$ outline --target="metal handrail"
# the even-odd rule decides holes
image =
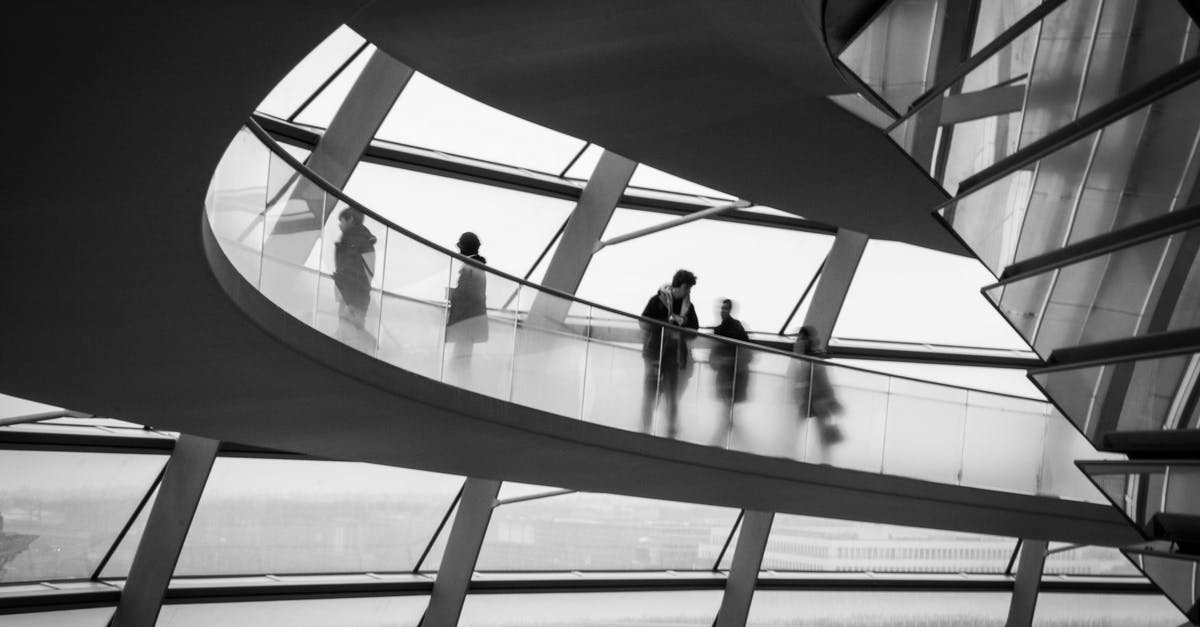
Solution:
[[[540,285],[491,267],[453,251],[398,225],[349,197],[342,191],[308,168],[285,150],[252,118],[248,118],[245,125],[270,151],[311,182],[335,198],[392,230],[462,263],[528,288],[614,314],[640,323],[695,335],[702,335],[696,330],[667,323],[592,302],[553,288]],[[828,367],[861,372],[902,380],[1029,402],[1040,402],[1024,396],[984,390],[953,384],[931,381],[909,376],[883,372],[851,365],[837,364]],[[742,347],[749,350],[812,362],[825,363],[821,358],[781,350],[721,336],[704,335],[715,341]]]

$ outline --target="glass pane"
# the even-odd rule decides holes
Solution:
[[[584,145],[583,141],[524,120],[479,102],[446,87],[419,73],[412,77],[377,133],[381,139],[553,174],[557,175]]]
[[[950,93],[973,92],[1003,84],[1007,90],[1018,89],[1024,95],[1021,110],[954,126],[951,136],[951,159],[943,183],[950,191],[956,190],[961,179],[1028,145],[1170,69],[1195,54],[1195,29],[1178,3],[1102,3],[1075,1],[1061,6],[966,77],[961,86],[950,89]],[[1006,9],[987,2],[981,8],[981,25]]]
[[[272,156],[268,186],[270,203],[266,210],[262,273],[259,288],[264,295],[287,312],[309,325],[314,324],[319,280],[319,267],[323,233],[334,199],[328,198],[324,190],[304,178],[277,156]]]
[[[821,627],[888,627],[896,625],[1002,625],[1008,613],[1010,594],[1006,592],[837,591],[833,590],[784,591],[761,590],[755,593],[747,623],[751,627],[774,627],[788,624],[797,616],[809,617]]]
[[[910,626],[1003,626],[1008,614],[1011,592],[946,591],[942,592],[910,591],[760,590],[755,593],[747,625],[753,627],[776,627],[782,625],[820,625],[824,627],[889,627],[899,625]],[[1039,627],[1072,627],[1082,625],[1120,625],[1124,627],[1164,627],[1178,625],[1182,617],[1156,594],[1065,593],[1043,591],[1039,595],[1033,624]]]
[[[11,582],[79,578],[89,578],[165,464],[164,455],[11,450],[0,453],[0,582]]]
[[[100,574],[102,578],[123,578],[128,576],[136,551],[144,532],[149,515],[158,496],[158,487],[156,486],[153,492],[103,569]]]
[[[452,250],[460,234],[466,231],[474,232],[482,242],[482,252],[490,267],[518,276],[524,275],[573,209],[576,201],[449,177],[364,162],[358,165],[345,188],[348,196],[389,221]]]
[[[327,128],[369,60],[376,51],[375,46],[369,46],[360,54],[297,116],[295,121],[301,124],[322,128]]]
[[[428,604],[428,596],[415,596],[311,599],[214,603],[198,603],[163,606],[156,624],[162,627],[206,627],[212,625],[235,627],[283,626],[310,627],[357,627],[365,625],[385,625],[398,627],[417,626]]]
[[[987,301],[979,297],[979,288],[994,279],[977,260],[898,243],[872,240],[868,244],[860,261],[833,332],[834,338],[848,338],[1027,350],[1027,345]],[[701,274],[698,289],[705,284]]]
[[[739,512],[733,509],[595,493],[572,493],[557,496],[502,505],[495,509],[476,566],[479,571],[662,570],[709,570]]]
[[[1107,500],[1081,470],[1073,463],[1077,460],[1124,459],[1123,455],[1098,452],[1089,443],[1069,422],[1055,411],[1046,422],[1046,431],[1039,493],[1095,502],[1106,502]]]
[[[258,284],[262,251],[264,213],[267,193],[268,165],[274,156],[249,130],[241,129],[226,150],[210,184],[207,213],[213,232],[224,253],[241,275],[252,284]]]
[[[577,418],[581,416],[591,307],[529,287],[522,287],[516,299],[519,311],[524,312],[524,320],[517,326],[516,349],[513,371],[512,402],[563,416]]]
[[[1200,127],[1200,110],[1193,105],[1200,96],[1200,82],[1182,89],[1095,132],[1026,167],[956,200],[952,205],[942,210],[942,216],[997,277],[1012,263],[1158,216],[1179,208],[1186,201],[1181,195],[1188,166],[1195,159],[1196,140]]]
[[[451,274],[454,282],[447,292],[446,299],[449,304],[445,329],[446,344],[442,365],[442,380],[451,385],[503,400],[510,400],[512,391],[512,368],[516,334],[516,304],[514,296],[519,288],[516,282],[487,272],[482,266],[453,259],[451,265]]]
[[[884,10],[839,54],[839,60],[843,63],[896,110],[903,113],[913,101],[930,87],[929,60],[935,23],[940,19],[939,0],[900,0],[886,4]]]
[[[1140,577],[1141,573],[1118,549],[1110,547],[1085,546],[1047,556],[1043,570],[1044,575],[1107,576]]]
[[[1125,338],[1151,333],[1191,327],[1200,322],[1200,312],[1191,296],[1200,284],[1200,228],[1136,245],[1039,274],[988,288],[984,292],[1044,359],[1058,348]]]
[[[821,572],[927,573],[1003,573],[1015,542],[1011,538],[928,529],[781,514],[775,517],[764,556],[763,570]]]
[[[654,393],[657,389],[657,379],[649,373],[650,369],[643,357],[642,332],[635,321],[596,308],[592,313],[592,334],[588,343],[583,408],[583,420],[632,431],[643,430],[642,419],[643,401],[649,393],[652,403]]]
[[[963,441],[966,416],[967,391],[955,388],[948,388],[915,381],[893,378],[888,399],[887,427],[884,446],[883,472],[951,484],[959,484],[961,476]]]
[[[796,374],[791,356],[762,352],[753,355],[746,367],[749,372],[745,400],[735,408],[729,445],[732,449],[779,457],[798,458],[804,455],[804,443],[800,438],[802,425],[807,422],[807,411],[802,415],[796,399]]]
[[[668,625],[675,627],[711,627],[721,602],[721,590],[684,590],[680,591],[508,594],[467,594],[458,627],[512,627],[534,625],[602,625],[614,627],[623,626]]]
[[[807,364],[798,361],[793,364],[792,384],[797,403],[803,408],[802,396],[807,396],[807,414],[801,426],[805,448],[804,461],[820,463],[870,472],[881,472],[888,416],[890,377],[848,368],[836,368],[814,361]]]
[[[1187,614],[1189,619],[1198,618],[1197,601],[1200,596],[1200,578],[1197,577],[1198,563],[1192,559],[1163,557],[1148,554],[1134,556],[1149,579],[1154,582],[1179,609]]]
[[[280,118],[286,118],[317,89],[324,80],[353,54],[363,41],[362,37],[346,26],[340,26],[301,60],[272,90],[258,107],[259,110]]]
[[[463,480],[458,477],[397,468],[345,462],[235,458],[217,458],[176,567],[175,576],[257,574],[403,571],[412,569]]]
[[[395,232],[389,232],[382,270],[381,319],[379,335],[379,358],[410,372],[434,379],[440,378],[446,325],[447,299],[451,282],[451,257],[424,244]]]
[[[962,484],[1028,494],[1037,494],[1039,469],[1043,454],[1044,439],[1049,407],[1046,403],[969,391],[963,453]]]
[[[1063,409],[1071,420],[1097,447],[1106,448],[1104,437],[1114,431],[1140,431],[1182,428],[1198,429],[1198,407],[1188,403],[1188,397],[1197,384],[1197,377],[1200,373],[1200,358],[1195,355],[1178,356],[1035,374],[1034,378]]]
[[[581,298],[635,314],[641,313],[660,285],[669,281],[676,270],[685,268],[697,274],[698,282],[690,296],[702,326],[713,326],[719,320],[717,312],[721,299],[730,298],[738,305],[735,315],[748,329],[775,332],[794,306],[800,291],[823,261],[832,243],[832,236],[714,220],[698,220],[600,250],[591,260],[577,293]],[[668,216],[647,211],[617,208],[605,232],[604,238],[616,237],[667,220]],[[787,280],[781,282],[777,273],[755,270],[765,268],[787,268]]]

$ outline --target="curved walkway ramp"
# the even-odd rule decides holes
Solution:
[[[1103,500],[1070,463],[1078,440],[1047,403],[885,375],[710,336],[691,337],[693,365],[680,374],[677,417],[671,416],[668,376],[647,365],[639,337],[652,336],[661,350],[689,332],[593,304],[522,281],[439,247],[373,213],[312,174],[251,122],[234,140],[218,168],[205,203],[215,242],[207,251],[223,286],[257,323],[313,358],[367,378],[368,382],[399,397],[395,409],[371,419],[370,429],[421,433],[402,442],[341,432],[349,423],[332,416],[318,424],[297,424],[286,434],[245,433],[262,444],[309,451],[344,439],[339,455],[487,475],[520,476],[527,481],[612,490],[652,491],[661,496],[709,502],[726,488],[772,508],[826,508],[829,515],[873,518],[914,515],[931,524],[944,513],[927,505],[902,514],[878,500],[936,498],[956,510],[964,495],[1010,501],[1016,507],[1087,508],[1086,504],[1057,498]],[[353,237],[341,232],[346,216],[360,216],[375,245],[367,256],[342,250]],[[835,437],[813,417],[835,399],[842,408]],[[783,487],[764,468],[795,470],[793,486]],[[451,453],[428,454],[437,440],[447,437]],[[360,288],[363,310],[346,306]],[[371,268],[357,288],[353,276],[365,265]],[[680,462],[695,467],[674,477]],[[474,302],[470,318],[458,313]],[[428,407],[403,410],[414,401]]]
[[[1109,506],[817,464],[704,446],[612,428],[506,402],[397,367],[318,332],[269,300],[218,246],[202,210],[214,169],[251,110],[300,56],[362,6],[357,2],[291,6],[286,29],[278,28],[278,8],[251,4],[142,7],[135,13],[98,9],[83,26],[64,31],[57,8],[28,6],[20,31],[31,38],[8,43],[42,51],[44,63],[11,69],[14,94],[10,143],[21,151],[6,180],[5,254],[16,264],[4,275],[5,307],[0,309],[0,380],[12,394],[210,437],[319,455],[591,490],[779,511],[1106,545],[1127,543],[1131,531]],[[71,72],[49,77],[43,68],[52,61]],[[932,447],[923,435],[915,452],[924,456]],[[51,88],[54,99],[35,97]]]

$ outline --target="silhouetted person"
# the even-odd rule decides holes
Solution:
[[[821,445],[823,449],[843,438],[839,428],[830,421],[833,416],[841,413],[842,407],[837,399],[825,366],[816,359],[794,359],[789,368],[789,378],[792,384],[794,397],[797,406],[799,418],[802,422],[811,416],[816,420]],[[817,349],[820,344],[815,329],[810,326],[804,326],[799,331],[794,349],[796,353],[812,357],[818,355]]]
[[[464,262],[459,271],[456,284],[449,292],[449,308],[447,320],[447,341],[454,344],[453,356],[460,357],[472,354],[474,344],[486,342],[489,336],[486,302],[486,273],[480,268]],[[486,259],[479,254],[481,243],[477,235],[471,232],[464,232],[456,244],[461,254],[480,264],[486,264]]]
[[[642,322],[644,337],[643,355],[645,366],[644,393],[642,410],[643,432],[651,432],[654,409],[659,397],[665,399],[667,419],[667,437],[675,437],[677,425],[678,400],[691,366],[691,359],[689,345],[690,333]],[[655,295],[650,298],[642,313],[643,317],[690,329],[699,328],[698,320],[690,299],[691,288],[696,284],[696,275],[686,270],[677,270],[670,284],[662,286]]]
[[[714,438],[714,445],[719,445],[725,434],[731,435],[734,428],[734,406],[746,400],[749,377],[749,364],[753,356],[752,349],[725,342],[717,342],[710,354],[710,362],[716,374],[716,392],[718,399],[724,403],[723,424],[718,430]],[[720,309],[721,323],[712,330],[714,335],[744,342],[750,341],[748,335],[742,323],[732,316],[733,302],[729,299],[723,299]]]
[[[340,340],[362,350],[369,350],[374,339],[366,329],[366,317],[370,302],[371,283],[374,273],[376,237],[365,227],[363,213],[348,207],[338,214],[338,224],[341,234],[335,245],[335,268],[333,276],[339,308],[338,336]]]

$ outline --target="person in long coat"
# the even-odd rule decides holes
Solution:
[[[474,344],[487,342],[489,335],[486,301],[486,272],[473,264],[462,263],[455,286],[450,290],[446,340],[454,345],[456,355],[467,355],[471,353]],[[458,240],[457,247],[462,255],[480,264],[486,264],[486,260],[479,252],[481,245],[480,239],[472,232],[464,232]]]
[[[678,401],[692,365],[689,343],[691,335],[686,332],[643,321],[641,325],[644,337],[643,358],[645,365],[644,389],[642,411],[643,431],[649,433],[651,429],[655,405],[660,397],[666,401],[667,437],[676,437]],[[698,319],[690,300],[691,289],[696,283],[696,276],[688,270],[679,270],[674,275],[671,283],[663,286],[649,300],[642,313],[642,317],[689,329],[699,329]]]
[[[753,357],[753,350],[747,347],[725,342],[717,342],[710,354],[710,363],[716,374],[716,393],[719,400],[723,402],[725,409],[723,416],[724,421],[714,437],[714,444],[720,444],[734,429],[734,406],[746,400],[750,374],[749,365]],[[720,310],[721,323],[713,329],[713,335],[745,342],[749,342],[749,337],[742,323],[732,316],[733,302],[729,299],[723,299]]]

